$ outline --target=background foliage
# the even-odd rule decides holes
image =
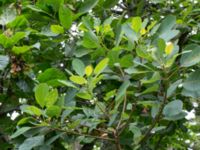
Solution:
[[[16,149],[23,150],[78,149],[87,150],[94,149],[111,150],[115,149],[120,150],[139,149],[146,150],[167,149],[199,149],[199,110],[198,106],[200,94],[200,72],[199,68],[200,56],[200,36],[199,31],[200,23],[200,3],[196,0],[173,0],[167,1],[159,0],[53,0],[0,0],[0,7],[0,104],[0,150]],[[195,111],[196,117],[188,120],[188,115]]]

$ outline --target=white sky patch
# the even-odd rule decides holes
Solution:
[[[15,120],[20,114],[18,112],[14,111],[11,115],[10,118],[11,116],[11,120]]]
[[[62,63],[60,63],[60,67],[64,67],[64,64]]]
[[[193,102],[193,106],[196,108],[199,106],[197,102]]]
[[[193,109],[189,112],[187,112],[187,114],[185,118],[188,120],[191,120],[196,118],[195,114],[195,110]]]

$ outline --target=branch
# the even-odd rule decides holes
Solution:
[[[149,128],[146,132],[143,137],[139,142],[139,144],[141,144],[146,141],[149,137],[149,136],[151,133],[151,132],[156,125],[158,122],[159,124],[159,122],[161,118],[164,107],[167,101],[167,92],[164,93],[164,98],[159,110],[158,113],[155,118],[153,122]]]
[[[111,141],[115,142],[115,139],[104,137],[92,135],[88,134],[80,133],[72,131],[69,131],[57,128],[50,128],[53,130],[64,132],[67,134],[69,134],[81,136],[85,136],[93,138],[98,139],[104,140]]]

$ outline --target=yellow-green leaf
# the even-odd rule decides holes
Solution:
[[[167,42],[165,49],[165,53],[168,55],[170,55],[174,47],[173,43],[169,42],[168,44]]]
[[[19,46],[21,47],[14,46],[12,49],[12,51],[16,54],[20,54],[24,53],[28,51],[32,48],[32,46],[28,46],[24,45],[25,46]]]
[[[88,77],[89,76],[91,75],[93,71],[93,67],[90,65],[88,65],[85,69],[85,73]]]
[[[70,80],[75,83],[78,84],[82,85],[83,84],[87,83],[87,80],[83,77],[74,75],[70,77]]]
[[[51,106],[55,103],[56,103],[56,102],[58,98],[58,93],[57,89],[53,89],[53,90],[49,92],[45,99],[46,103],[47,108],[48,107]]]
[[[64,33],[64,28],[62,26],[58,25],[51,25],[51,30],[53,33],[60,34]]]
[[[94,70],[94,74],[98,75],[99,74],[107,67],[109,60],[108,58],[104,58],[104,59],[100,61],[97,65]]]

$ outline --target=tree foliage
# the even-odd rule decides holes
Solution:
[[[198,149],[198,138],[197,134],[200,130],[199,126],[198,109],[193,104],[199,103],[200,92],[200,72],[199,67],[200,57],[200,36],[199,32],[200,12],[200,2],[193,0],[172,0],[168,1],[158,0],[37,0],[0,0],[0,7],[0,85],[0,149],[38,150],[77,149],[88,150],[92,149],[113,150],[134,150],[139,149],[143,150],[170,149],[185,149],[189,148]],[[193,109],[197,110],[196,125],[192,125],[186,116]],[[12,118],[15,113],[20,114],[16,119]],[[196,143],[185,142],[186,140],[197,141]]]

